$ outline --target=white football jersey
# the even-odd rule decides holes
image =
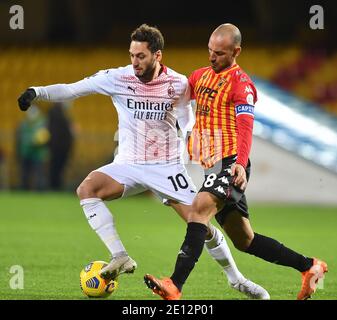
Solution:
[[[94,75],[72,84],[60,84],[42,87],[31,87],[37,92],[37,99],[52,101],[62,101],[72,99],[91,94],[102,94],[110,96],[117,110],[119,121],[118,125],[119,137],[118,153],[114,162],[125,163],[176,163],[180,161],[181,151],[181,141],[177,134],[176,121],[178,120],[180,128],[185,132],[193,127],[194,118],[190,102],[190,94],[188,81],[186,77],[164,66],[160,75],[155,79],[147,83],[142,82],[135,76],[132,64],[128,66],[100,71]]]

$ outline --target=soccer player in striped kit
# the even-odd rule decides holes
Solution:
[[[145,284],[164,299],[171,300],[180,299],[183,285],[200,257],[207,232],[207,226],[210,220],[214,216],[230,238],[236,248],[270,262],[294,268],[302,273],[302,286],[297,298],[301,300],[307,299],[315,292],[318,280],[322,278],[327,270],[327,264],[319,259],[306,257],[292,250],[275,240],[254,232],[249,221],[248,206],[244,192],[249,178],[250,170],[249,154],[251,149],[254,114],[254,105],[257,100],[257,92],[252,81],[236,62],[237,57],[241,51],[241,34],[238,28],[231,24],[224,24],[217,27],[210,37],[208,45],[210,66],[194,71],[188,79],[192,90],[191,98],[196,100],[196,121],[189,139],[188,150],[191,158],[199,162],[205,168],[205,180],[193,202],[185,239],[177,258],[174,272],[170,278],[159,279],[149,274],[144,276]]]

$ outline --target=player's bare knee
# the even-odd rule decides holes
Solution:
[[[191,211],[192,213],[191,217],[192,216],[194,220],[198,220],[211,219],[216,212],[216,210],[212,202],[208,201],[203,201],[206,199],[197,199],[197,200],[193,202]]]
[[[208,208],[206,208],[208,207],[199,203],[201,202],[196,202],[192,204],[191,213],[195,216],[200,216],[207,215]]]
[[[86,198],[85,195],[85,187],[82,182],[77,188],[76,191],[76,193],[79,199],[82,200]]]
[[[84,180],[78,187],[76,191],[77,195],[81,201],[82,200],[84,199],[96,197],[96,195],[91,185],[88,181]]]

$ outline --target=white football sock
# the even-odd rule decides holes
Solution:
[[[82,207],[89,224],[92,228],[99,236],[106,246],[110,252],[113,258],[125,255],[127,255],[126,250],[121,241],[117,232],[116,228],[114,224],[114,219],[110,211],[102,200],[98,198],[89,198],[79,201]]]
[[[233,258],[230,250],[228,246],[225,238],[221,231],[214,226],[210,224],[209,227],[213,236],[210,240],[205,240],[205,247],[209,253],[220,265],[223,269],[230,283],[235,283],[245,278],[239,271]]]

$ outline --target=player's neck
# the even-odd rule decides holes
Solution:
[[[157,78],[158,78],[161,73],[163,68],[161,64],[158,62],[156,65],[156,66],[154,70],[153,76],[151,80],[153,80]]]

